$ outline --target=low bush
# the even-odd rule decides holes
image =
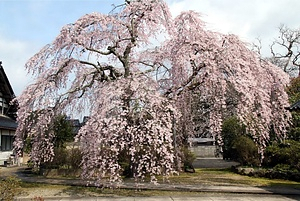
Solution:
[[[300,142],[298,141],[288,140],[284,143],[279,143],[275,142],[271,145],[266,148],[265,155],[262,166],[263,168],[256,169],[248,174],[246,175],[257,177],[264,177],[272,179],[282,179],[300,182]],[[247,144],[246,141],[241,140],[240,144]],[[237,168],[233,171],[239,173]]]
[[[72,169],[76,170],[80,169],[81,165],[80,165],[82,161],[82,156],[83,156],[79,148],[75,148],[68,150],[68,161],[67,159],[68,164]]]
[[[265,152],[265,157],[263,162],[263,166],[272,168],[277,167],[277,169],[280,168],[284,167],[284,169],[292,170],[296,170],[300,172],[300,142],[298,141],[288,140],[284,143],[273,143],[272,145],[268,146]]]
[[[55,148],[54,151],[55,156],[52,162],[50,162],[44,165],[48,169],[57,169],[61,166],[67,165],[68,163],[68,159],[69,151],[67,149],[63,148]]]
[[[246,127],[239,121],[237,117],[233,116],[224,120],[222,127],[221,135],[223,140],[223,148],[222,146],[223,152],[223,158],[226,159],[232,159],[232,160],[237,157],[234,155],[236,154],[234,150],[233,149],[233,144],[235,140],[238,136],[242,136],[246,134]]]
[[[243,175],[254,177],[260,177],[272,179],[280,179],[293,181],[300,182],[300,172],[293,170],[291,170],[287,167],[289,166],[282,165],[278,165],[278,166],[272,169],[270,168],[258,168],[238,167],[232,167],[231,171],[232,171],[238,174]]]
[[[234,155],[233,159],[241,163],[241,165],[246,166],[258,166],[260,163],[258,151],[258,149],[256,145],[251,138],[250,138],[246,136],[239,136],[233,141],[232,152],[234,153],[233,157]]]
[[[183,149],[182,147],[182,160],[184,167],[184,171],[186,172],[190,172],[194,173],[195,171],[194,166],[193,168],[193,163],[196,158],[196,155],[192,152],[190,151],[188,147],[184,147]]]
[[[14,200],[14,197],[20,193],[21,192],[20,187],[21,181],[14,177],[7,177],[7,178],[0,181],[0,200],[7,201]]]
[[[42,164],[41,168],[39,173],[43,175],[48,175],[51,171],[49,170],[58,169],[57,174],[62,173],[64,174],[62,175],[74,176],[78,175],[81,165],[82,158],[82,154],[79,148],[73,148],[69,149],[61,147],[57,148],[56,147],[54,151],[55,155],[53,161]]]

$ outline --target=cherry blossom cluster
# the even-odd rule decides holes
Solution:
[[[83,176],[98,183],[105,178],[109,178],[109,183],[117,183],[122,181],[121,177],[123,170],[119,163],[120,155],[123,154],[130,158],[130,163],[131,169],[135,170],[132,176],[138,181],[143,181],[146,175],[151,175],[151,182],[156,182],[156,175],[170,176],[175,170],[174,165],[173,129],[172,120],[176,112],[170,101],[159,95],[154,82],[142,76],[137,78],[122,79],[117,82],[108,83],[105,87],[99,89],[99,93],[107,95],[101,97],[99,101],[93,107],[93,112],[90,119],[87,123],[80,131],[77,137],[83,151]]]

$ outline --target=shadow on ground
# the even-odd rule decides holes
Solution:
[[[215,169],[224,168],[231,168],[232,166],[236,166],[240,164],[237,162],[232,161],[228,160],[224,160],[220,158],[197,158],[194,162],[193,164],[194,168],[217,168]]]

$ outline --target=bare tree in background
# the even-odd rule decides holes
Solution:
[[[278,39],[276,39],[273,43],[270,48],[271,48],[272,57],[270,60],[272,63],[280,67],[287,73],[291,76],[293,77],[298,76],[299,78],[300,74],[300,28],[296,29],[293,29],[288,27],[282,24],[279,28],[279,34]]]

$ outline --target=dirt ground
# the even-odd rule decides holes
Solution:
[[[0,167],[0,178],[6,177],[9,176],[17,176],[17,173],[16,175],[17,171],[21,168],[17,166],[12,166],[14,167]]]

